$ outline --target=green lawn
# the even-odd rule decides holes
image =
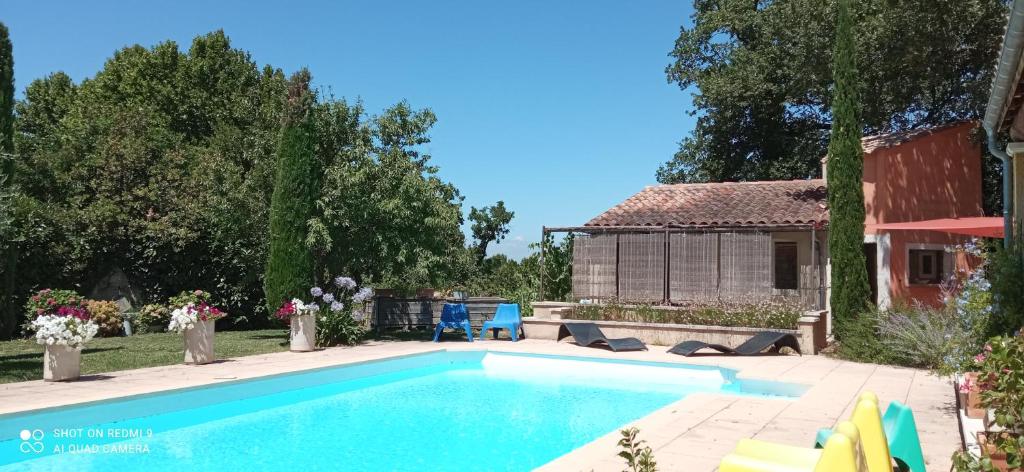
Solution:
[[[158,333],[112,338],[96,338],[84,348],[82,358],[82,375],[156,366],[178,364],[183,362],[183,342],[181,333]],[[215,348],[218,358],[226,358],[288,350],[288,331],[284,329],[250,331],[220,331],[216,333]],[[0,383],[5,383],[41,379],[43,347],[31,339],[0,342]]]

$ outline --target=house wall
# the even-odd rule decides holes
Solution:
[[[864,169],[864,183],[866,224],[907,222],[942,218],[982,216],[981,173],[981,145],[971,138],[975,123],[966,123],[959,126],[944,129],[903,144],[865,154]],[[971,237],[926,231],[888,231],[890,243],[889,277],[892,300],[916,301],[934,305],[940,304],[940,287],[936,285],[909,285],[908,280],[908,249],[914,245],[928,244],[949,246],[967,241]],[[958,270],[969,270],[975,262],[961,258],[957,262]],[[876,234],[875,230],[867,229],[866,234]]]

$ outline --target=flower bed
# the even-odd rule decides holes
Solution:
[[[686,307],[657,307],[649,305],[627,305],[616,303],[576,305],[562,313],[562,318],[596,321],[620,321],[650,323],[776,329],[796,329],[803,310],[792,304],[768,301],[753,303],[736,303],[716,302],[705,305],[697,305]]]

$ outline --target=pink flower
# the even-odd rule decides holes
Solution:
[[[980,364],[984,362],[987,356],[983,353],[978,353],[974,358],[975,363],[976,363]]]
[[[992,352],[992,346],[989,344],[985,344],[984,349],[985,352]]]
[[[203,294],[202,290],[201,290],[198,289],[193,292],[195,296],[202,296]]]
[[[968,393],[972,390],[973,384],[970,378],[965,377],[964,381],[960,384],[959,389],[960,393]]]

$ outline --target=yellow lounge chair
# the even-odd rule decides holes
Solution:
[[[868,472],[860,446],[860,435],[855,425],[850,422],[842,422],[835,428],[835,433],[828,440],[824,448],[819,450],[776,444],[758,440],[746,439],[741,441],[734,452],[726,456],[720,463],[719,472]]]

